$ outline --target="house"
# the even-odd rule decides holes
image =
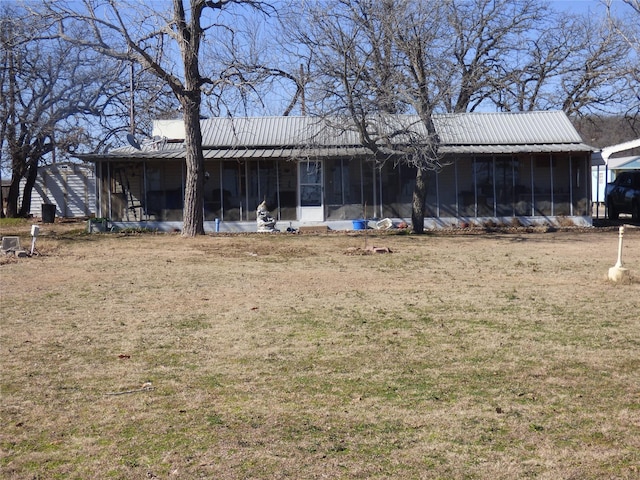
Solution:
[[[253,118],[216,118],[201,120],[205,163],[204,214],[206,231],[213,231],[218,219],[221,231],[256,231],[256,206],[265,201],[280,227],[322,224],[334,229],[351,229],[355,219],[390,219],[396,222],[409,221],[416,170],[391,154],[382,162],[364,148],[353,130],[330,120],[311,117],[257,117]],[[580,225],[590,225],[591,161],[592,148],[585,144],[565,114],[559,111],[540,112],[444,114],[433,117],[439,140],[440,166],[428,174],[428,191],[425,212],[425,228],[494,222],[511,223],[516,217],[522,224],[549,223],[565,217]],[[185,178],[184,128],[181,119],[154,122],[153,140],[113,150],[107,154],[79,156],[96,164],[98,216],[110,218],[116,226],[137,226],[168,230],[181,227]],[[424,135],[424,125],[416,115],[392,116],[397,125],[409,126],[409,134],[397,136],[397,143],[407,142],[407,137]]]
[[[55,205],[55,216],[67,218],[84,218],[94,216],[96,212],[96,178],[94,172],[94,166],[68,162],[69,163],[57,163],[39,167],[36,182],[33,188],[29,213],[35,217],[41,217],[43,210],[42,204]],[[20,187],[22,197],[26,180],[22,179]],[[21,197],[19,203],[23,202]]]

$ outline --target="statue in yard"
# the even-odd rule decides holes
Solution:
[[[278,231],[275,227],[276,221],[270,214],[267,207],[266,200],[258,206],[256,211],[257,231],[260,232],[274,232]]]

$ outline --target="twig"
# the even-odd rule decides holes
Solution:
[[[125,391],[117,392],[111,392],[105,393],[105,395],[114,396],[128,394],[141,392],[154,390],[154,387],[148,386],[138,389]]]
[[[365,200],[363,213],[364,219],[364,226],[365,230],[364,235],[364,247],[366,251],[367,249],[367,233],[368,228],[367,211],[367,204]]]

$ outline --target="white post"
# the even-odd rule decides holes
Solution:
[[[622,225],[619,229],[618,256],[617,261],[615,265],[609,269],[608,276],[609,280],[616,282],[624,280],[628,278],[630,273],[627,268],[622,267],[622,252],[623,238],[624,228]]]
[[[35,250],[36,239],[38,235],[39,231],[39,226],[35,225],[32,225],[31,229],[32,241],[31,246],[31,250],[30,254],[33,255]]]
[[[622,250],[623,242],[624,226],[620,226],[619,229],[619,239],[618,252],[618,256],[617,261],[615,265],[616,268],[621,268],[622,266]]]

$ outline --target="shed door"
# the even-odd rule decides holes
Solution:
[[[324,221],[323,188],[323,166],[322,161],[304,161],[299,163],[299,190],[300,194],[299,205],[299,213],[298,217],[301,222],[319,222]]]

